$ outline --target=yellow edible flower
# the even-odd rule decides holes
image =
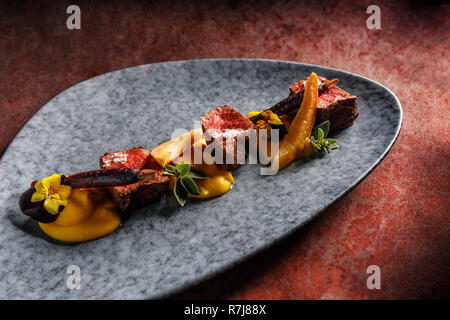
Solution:
[[[66,185],[61,184],[61,174],[53,174],[53,175],[44,179],[40,181],[34,186],[36,190],[33,194],[31,198],[31,202],[38,202],[44,200],[44,207],[46,211],[52,214],[58,214],[60,206],[67,206],[67,200],[71,193],[71,187]]]
[[[271,128],[270,124],[269,124],[263,120],[258,120],[255,126],[257,130],[263,129],[267,130],[267,139],[270,139],[271,135]]]
[[[262,112],[256,111],[252,111],[247,114],[246,118],[250,118],[257,115],[261,113]]]
[[[274,125],[283,125],[283,123],[278,116],[278,115],[269,110],[265,110],[267,111],[262,112],[262,116],[269,124]]]
[[[272,125],[283,125],[283,123],[277,114],[274,113],[270,110],[265,110],[267,111],[260,112],[256,111],[252,111],[247,114],[246,118],[250,118],[258,115],[261,114],[262,118],[268,123]]]

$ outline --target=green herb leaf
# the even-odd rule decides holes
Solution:
[[[199,195],[200,193],[200,192],[196,184],[193,179],[187,176],[184,177],[179,179],[178,181],[181,181],[182,184],[188,192],[190,194],[195,195]]]
[[[174,194],[176,199],[179,203],[182,207],[183,206],[186,204],[188,197],[188,192],[182,184],[180,179],[178,179],[175,184],[174,189]]]
[[[166,165],[168,166],[164,167],[164,175],[178,176],[177,175],[177,171],[175,167],[171,165]]]
[[[331,150],[339,148],[339,145],[336,143],[332,144],[331,143],[330,148]]]
[[[325,121],[315,127],[312,134],[314,135],[312,136],[318,137],[318,129],[320,128],[323,132],[323,137],[326,138],[329,132],[330,126],[330,121],[328,120],[326,121]]]
[[[311,144],[315,153],[325,154],[330,152],[330,151],[339,147],[335,139],[325,139],[328,134],[330,126],[330,121],[328,120],[316,126],[313,130],[313,134],[310,139],[311,139]]]
[[[166,165],[166,167],[164,169],[165,172],[176,173],[177,171],[175,167],[171,165]]]
[[[322,141],[324,138],[324,133],[322,129],[320,128],[318,128],[318,133],[317,137],[318,141]]]
[[[206,176],[206,177],[201,176],[196,174],[192,172],[190,172],[186,174],[185,177],[188,177],[192,179],[207,179],[210,178]]]
[[[176,166],[176,170],[178,173],[180,178],[184,176],[189,172],[191,167],[190,164],[180,164]]]
[[[164,175],[175,176],[176,176],[176,174],[168,172],[164,172]]]
[[[196,179],[207,179],[208,177],[204,172],[198,169],[191,165],[190,170],[187,175],[188,176],[191,178]]]
[[[184,206],[187,201],[189,194],[196,195],[200,194],[198,187],[194,180],[195,179],[207,179],[208,177],[205,173],[189,164],[180,164],[176,166],[168,165],[164,168],[164,175],[174,176],[179,179],[177,179],[174,186],[174,194],[177,200],[181,206]]]

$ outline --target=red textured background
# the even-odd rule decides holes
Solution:
[[[316,2],[234,1],[209,3],[123,1],[13,1],[0,3],[0,155],[26,121],[43,105],[61,91],[83,80],[110,71],[136,65],[172,60],[223,57],[269,58],[318,64],[350,71],[373,79],[391,88],[400,99],[404,112],[404,120],[399,138],[391,152],[378,168],[352,192],[305,227],[277,245],[223,274],[179,294],[176,298],[292,299],[379,298],[449,298],[450,294],[449,141],[449,101],[450,5],[439,1],[401,1],[366,1]],[[82,14],[82,30],[69,31],[66,27],[66,7],[71,4],[80,5]],[[381,7],[381,30],[367,30],[366,25],[366,7],[374,2]],[[366,267],[372,264],[381,266],[382,290],[368,290],[366,286]]]

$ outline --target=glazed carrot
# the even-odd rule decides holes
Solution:
[[[297,148],[300,153],[306,145],[306,139],[310,138],[312,130],[314,126],[315,119],[318,101],[318,80],[316,74],[313,72],[305,83],[305,92],[303,102],[292,123],[289,130],[284,139],[297,147]]]
[[[301,155],[307,145],[313,129],[314,125],[318,102],[318,79],[316,73],[312,73],[305,83],[305,91],[301,107],[293,120],[288,132],[279,144],[279,150],[272,163],[272,167],[278,163],[278,169],[282,169],[292,162],[297,156]]]
[[[314,153],[310,138],[308,138],[307,141],[305,148],[302,151],[298,156],[300,158],[306,158],[312,156]]]
[[[297,154],[297,150],[295,146],[289,142],[284,140],[280,140],[278,153],[276,154],[274,159],[272,163],[272,167],[273,171],[277,171],[285,167],[288,165],[296,158]],[[278,170],[277,169],[273,167],[275,167],[278,162]]]

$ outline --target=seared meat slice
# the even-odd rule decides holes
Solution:
[[[322,123],[323,121],[330,120],[330,130],[335,131],[343,129],[354,124],[354,120],[358,117],[357,104],[357,100],[356,96],[352,95],[335,85],[319,96],[318,107],[316,117],[316,125]],[[299,91],[304,90],[304,84],[307,79],[296,82],[290,86],[290,91],[292,95]],[[318,77],[321,82],[329,81],[322,77]],[[297,110],[292,114],[295,116]]]
[[[144,206],[154,200],[159,198],[168,191],[169,181],[168,177],[163,175],[163,170],[156,162],[151,155],[149,150],[143,147],[136,147],[132,149],[123,151],[106,153],[100,158],[100,165],[101,169],[112,168],[129,168],[140,169],[157,169],[156,178],[153,180],[140,181],[129,185],[110,187],[108,189],[120,213],[128,212]]]
[[[202,127],[205,139],[208,144],[213,143],[223,142],[223,162],[228,170],[233,170],[240,166],[237,160],[245,159],[245,150],[239,150],[237,142],[237,139],[241,138],[247,141],[249,131],[255,126],[252,122],[240,113],[231,107],[226,105],[227,106],[220,106],[201,116]],[[231,156],[233,160],[230,164],[227,160],[227,154],[229,159]]]

